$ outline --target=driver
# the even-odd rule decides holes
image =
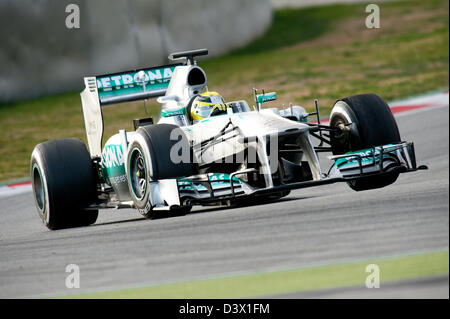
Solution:
[[[191,107],[190,114],[193,121],[195,123],[209,117],[223,114],[227,114],[227,109],[229,106],[224,100],[221,95],[216,92],[208,91],[197,96],[194,100]]]

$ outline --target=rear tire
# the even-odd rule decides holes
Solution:
[[[159,124],[140,127],[136,132],[136,138],[131,143],[128,149],[127,162],[127,175],[130,194],[136,207],[143,216],[147,218],[152,219],[172,215],[164,211],[162,212],[153,210],[152,199],[151,181],[155,181],[159,179],[170,179],[180,177],[193,175],[196,171],[196,167],[193,162],[192,157],[192,152],[188,140],[178,126],[169,124]],[[189,161],[178,163],[174,163],[171,158],[171,152],[173,147],[178,143],[181,148],[189,151]],[[187,213],[191,207],[180,206],[174,211],[174,215]],[[171,134],[174,129],[178,131],[173,136],[182,138],[177,140],[171,139]]]
[[[82,140],[72,138],[48,141],[37,145],[33,151],[30,164],[32,187],[38,213],[44,224],[51,230],[74,227],[85,226],[95,223],[98,216],[98,210],[86,210],[87,206],[96,200],[96,175],[91,158]]]
[[[375,94],[362,94],[345,98],[337,101],[332,110],[330,117],[330,127],[336,127],[340,124],[345,124],[354,123],[348,133],[344,132],[331,134],[331,141],[332,151],[334,155],[343,154],[347,152],[360,150],[392,143],[400,143],[401,139],[396,121],[388,105],[382,98]],[[393,173],[380,176],[372,176],[359,179],[348,182],[348,186],[357,191],[379,188],[389,185],[395,182],[398,177],[399,173]]]

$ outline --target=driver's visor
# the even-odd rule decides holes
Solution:
[[[216,104],[224,104],[225,102],[221,96],[219,95],[214,95],[210,96],[211,103]]]
[[[214,105],[215,104],[209,103],[207,104],[197,106],[196,110],[195,111],[195,115],[196,115],[201,118],[205,118],[209,117],[212,109],[213,109]]]

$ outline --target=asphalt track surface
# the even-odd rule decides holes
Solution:
[[[336,184],[293,191],[283,201],[240,208],[196,208],[188,216],[156,220],[145,220],[134,210],[101,211],[97,223],[90,227],[50,231],[43,226],[36,213],[31,192],[0,198],[0,298],[61,296],[67,294],[93,292],[231,275],[336,263],[340,262],[449,249],[449,107],[445,106],[401,115],[397,117],[402,139],[415,141],[418,162],[429,166],[430,170],[402,174],[395,184],[382,189],[355,193],[345,184]],[[81,288],[75,291],[65,288],[66,267],[69,263],[80,266]],[[408,289],[402,289],[402,296],[425,297],[433,290],[423,290],[422,294],[413,288],[420,284],[411,282]],[[440,291],[448,290],[448,276],[433,282]],[[337,292],[329,296],[339,297],[341,293]],[[341,291],[343,297],[349,292]],[[396,297],[395,293],[385,297]]]

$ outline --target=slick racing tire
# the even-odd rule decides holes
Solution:
[[[400,143],[401,139],[395,118],[386,102],[376,94],[362,94],[345,98],[337,101],[332,110],[330,117],[330,127],[337,127],[341,124],[353,124],[349,126],[350,130],[337,133],[332,133],[330,137],[331,142],[332,152],[335,155],[343,154],[350,151],[354,151],[392,143]],[[379,188],[392,184],[397,180],[399,173],[390,173],[377,176],[365,177],[348,182],[349,186],[353,189],[357,191]]]
[[[152,194],[151,182],[163,179],[170,179],[180,177],[193,175],[196,171],[189,142],[183,132],[178,126],[170,124],[158,124],[139,127],[136,133],[135,138],[129,145],[127,159],[127,176],[130,194],[136,207],[143,216],[147,218],[152,219],[170,215],[170,213],[164,211],[160,213],[154,210],[152,202],[153,198],[159,198],[161,194]],[[174,210],[174,214],[184,214],[189,211],[190,207],[181,206]],[[174,162],[171,158],[171,153],[180,156],[180,162]],[[179,152],[187,152],[184,156]]]
[[[51,230],[74,227],[85,226],[95,223],[98,216],[98,210],[86,210],[87,206],[95,201],[97,193],[96,186],[96,173],[90,156],[83,142],[78,139],[73,138],[53,140],[38,144],[33,151],[30,165],[32,188],[38,213],[44,224]]]

